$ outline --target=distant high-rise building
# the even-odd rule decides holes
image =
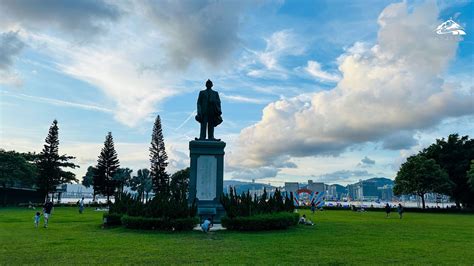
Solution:
[[[299,189],[299,183],[297,182],[285,182],[285,190],[288,195],[290,194],[291,191],[295,196],[297,190]]]
[[[393,186],[391,185],[384,185],[383,187],[379,187],[378,189],[380,194],[380,199],[384,201],[392,201],[393,195]]]
[[[327,185],[326,187],[327,195],[326,193],[326,198],[330,200],[339,200],[340,196],[337,192],[337,186],[335,185]]]
[[[312,180],[308,180],[308,183],[307,188],[312,191],[315,192],[326,192],[325,184],[321,182],[313,182]]]

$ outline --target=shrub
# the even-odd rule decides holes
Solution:
[[[104,221],[104,225],[111,226],[121,225],[121,220],[122,216],[121,214],[109,213],[104,213],[103,215]]]
[[[279,212],[288,212],[292,213],[294,211],[293,196],[291,192],[289,198],[287,194],[284,198],[280,190],[276,189],[273,195],[268,197],[265,187],[264,192],[259,198],[255,195],[251,196],[249,191],[240,195],[237,195],[236,190],[231,187],[229,194],[223,194],[220,199],[220,201],[226,211],[226,215],[231,218],[242,216],[250,216],[259,214]]]
[[[193,229],[199,222],[199,218],[197,217],[190,217],[186,218],[181,218],[173,220],[172,219],[170,224],[172,228],[177,231],[189,231]]]
[[[224,216],[221,220],[223,226],[229,230],[248,231],[278,230],[282,229],[286,229],[289,227],[297,224],[299,219],[299,213],[279,212],[277,213],[265,214],[261,214],[247,217],[241,216],[230,218],[228,216]]]
[[[132,229],[153,230],[172,230],[181,231],[192,230],[199,221],[197,217],[182,218],[178,219],[170,220],[161,218],[157,218],[136,216],[128,216],[126,215],[121,218],[122,223],[124,227]]]
[[[164,220],[161,218],[152,218],[148,217],[132,216],[124,215],[121,219],[123,226],[127,228],[134,229],[143,229],[147,230],[162,229],[165,227]]]

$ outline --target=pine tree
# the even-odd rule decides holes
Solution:
[[[58,185],[69,183],[73,181],[78,182],[74,173],[62,170],[62,168],[70,168],[74,169],[80,166],[68,161],[76,158],[72,156],[59,155],[59,144],[57,120],[54,120],[49,130],[48,136],[46,138],[44,147],[41,153],[39,154],[36,162],[38,170],[38,174],[37,185],[39,189],[46,197],[51,192],[55,192]]]
[[[81,177],[83,178],[81,184],[87,188],[91,187],[94,183],[94,179],[95,173],[97,170],[94,166],[89,166],[85,175],[85,176]],[[93,201],[95,201],[96,192],[94,190],[93,195]]]
[[[94,185],[93,183],[94,190],[103,195],[107,196],[107,202],[109,202],[109,197],[114,194],[117,184],[116,180],[112,179],[117,170],[120,166],[119,161],[117,157],[117,153],[114,147],[113,137],[111,132],[109,132],[105,140],[104,145],[99,156],[95,174],[94,177]]]
[[[169,183],[170,177],[166,171],[166,167],[168,164],[167,160],[168,158],[165,150],[165,146],[162,133],[161,122],[160,116],[158,115],[155,121],[152,136],[150,151],[150,158],[151,166],[150,170],[153,183],[153,188],[155,192],[155,196],[159,199],[164,200],[169,198],[170,190]]]

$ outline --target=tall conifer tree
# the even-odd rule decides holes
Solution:
[[[55,192],[58,185],[69,183],[73,181],[78,182],[74,173],[62,170],[62,168],[75,168],[80,166],[68,161],[76,158],[72,156],[59,155],[59,144],[57,120],[54,120],[49,130],[48,136],[46,138],[44,147],[42,151],[38,156],[37,161],[38,174],[37,185],[39,190],[43,192],[46,197],[50,192]]]
[[[152,136],[150,151],[150,158],[151,166],[150,171],[153,184],[153,188],[157,197],[160,199],[168,199],[170,192],[169,181],[170,177],[166,171],[167,161],[168,157],[165,150],[165,146],[163,138],[160,115],[158,115],[155,121]]]
[[[97,165],[94,177],[94,185],[93,183],[94,190],[103,195],[107,196],[107,202],[109,202],[109,197],[114,194],[117,186],[117,182],[112,178],[120,166],[119,161],[117,157],[117,153],[114,147],[113,137],[111,132],[109,132],[106,137],[103,147],[99,156]]]

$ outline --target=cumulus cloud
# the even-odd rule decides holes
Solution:
[[[143,8],[148,16],[154,23],[157,28],[162,34],[166,40],[164,47],[167,51],[169,63],[176,67],[181,68],[186,67],[195,59],[202,60],[212,65],[218,65],[226,58],[228,58],[239,43],[238,33],[240,13],[245,7],[242,1],[215,1],[211,0],[197,1],[159,1],[161,0],[151,1],[141,2]]]
[[[440,23],[437,19],[438,9],[434,3],[424,4],[409,12],[406,2],[388,5],[377,19],[380,27],[376,44],[371,46],[363,43],[357,43],[338,58],[339,67],[342,77],[334,89],[277,101],[269,104],[264,109],[261,121],[242,130],[236,145],[238,148],[229,159],[229,164],[238,167],[275,167],[274,160],[281,161],[282,156],[299,156],[336,155],[355,144],[385,140],[400,130],[408,132],[433,126],[445,118],[474,114],[472,95],[467,95],[460,91],[457,84],[445,82],[441,76],[455,55],[458,44],[458,39],[438,38],[433,30]]]
[[[334,73],[330,73],[322,70],[320,63],[319,62],[310,60],[309,62],[308,60],[307,66],[305,69],[311,76],[319,80],[323,81],[336,82],[340,80],[340,76]]]
[[[19,24],[21,27],[34,29],[39,27],[50,29],[54,28],[83,38],[90,35],[94,35],[104,30],[110,22],[114,22],[119,18],[121,13],[118,7],[101,0],[78,0],[74,1],[48,0],[39,1],[31,0],[4,0],[0,2],[0,13],[4,16],[2,19],[4,24]]]
[[[12,69],[14,62],[25,46],[25,44],[20,38],[18,32],[10,31],[8,32],[0,33],[0,84],[17,85],[21,85],[21,79],[17,73]]]

